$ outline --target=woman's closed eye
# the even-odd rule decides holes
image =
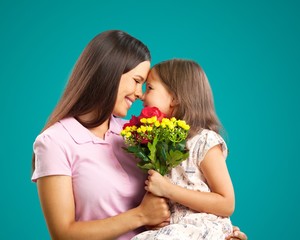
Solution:
[[[137,84],[141,84],[142,82],[142,80],[140,79],[133,78],[133,79]]]

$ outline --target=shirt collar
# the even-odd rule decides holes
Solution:
[[[122,132],[123,124],[124,124],[126,120],[121,119],[116,117],[112,115],[110,119],[109,131],[110,131],[118,135],[120,135],[121,130]]]
[[[96,136],[92,133],[86,128],[82,125],[73,117],[69,117],[63,119],[59,121],[63,126],[75,142],[79,144],[83,144],[89,142],[100,143],[107,144],[108,142]],[[115,117],[111,115],[110,121],[109,128],[106,134],[110,132],[119,135],[121,131],[123,126],[119,120]]]

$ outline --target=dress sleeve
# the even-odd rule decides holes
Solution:
[[[196,144],[197,146],[198,144],[197,151],[197,165],[200,165],[208,151],[215,146],[216,146],[220,144],[222,149],[223,154],[226,160],[228,153],[228,149],[226,143],[222,137],[220,135],[213,131],[208,130],[204,130],[200,135]]]
[[[57,141],[54,137],[41,133],[36,139],[33,146],[35,157],[35,169],[32,176],[32,181],[36,182],[37,179],[41,177],[53,175],[64,175],[71,176],[71,167],[69,159],[63,145],[57,142]]]

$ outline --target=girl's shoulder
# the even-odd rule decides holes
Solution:
[[[225,142],[222,136],[214,131],[207,129],[203,129],[200,131],[189,140],[191,142],[199,141],[206,142],[216,142],[221,143]]]
[[[188,141],[187,146],[190,150],[192,152],[198,156],[197,159],[203,159],[203,158],[208,151],[212,148],[218,145],[221,145],[222,151],[225,157],[227,157],[228,151],[228,149],[226,143],[220,134],[208,129],[203,129],[190,139]]]

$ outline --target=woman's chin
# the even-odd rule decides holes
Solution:
[[[126,116],[128,112],[127,110],[124,114],[124,112],[113,112],[113,115],[116,117],[122,118],[126,117]]]

